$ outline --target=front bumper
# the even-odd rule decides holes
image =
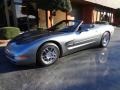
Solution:
[[[8,57],[8,60],[12,63],[16,65],[28,65],[35,64],[34,60],[33,60],[29,57],[25,59],[20,59],[19,57],[21,56],[16,56],[15,54],[11,54],[10,51],[9,52],[6,48],[5,50],[5,55],[7,59]],[[18,58],[19,58],[19,59],[18,60]]]

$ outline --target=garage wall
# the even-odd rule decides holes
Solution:
[[[39,21],[38,19],[39,23],[39,28],[47,28],[47,27],[46,24],[47,26],[46,18],[47,20],[46,15],[46,11],[41,9],[38,9],[38,13]]]
[[[114,10],[109,8],[104,8],[106,7],[102,8],[104,7],[96,7],[98,6],[94,7],[93,11],[93,15],[92,22],[95,23],[97,21],[107,21],[111,23],[112,25],[114,22]]]
[[[66,13],[59,10],[56,12],[56,16],[53,17],[53,20],[54,24],[60,21],[65,20],[66,20]]]

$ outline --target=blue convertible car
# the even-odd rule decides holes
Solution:
[[[35,64],[40,64],[46,66],[53,64],[54,62],[58,60],[58,58],[83,49],[93,46],[107,47],[108,44],[114,31],[114,27],[112,25],[94,24],[84,24],[83,21],[75,20],[63,20],[50,28],[45,30],[44,32],[40,32],[39,30],[27,32],[20,35],[15,38],[9,42],[5,49],[5,50],[6,55],[9,59],[11,61],[18,65]]]

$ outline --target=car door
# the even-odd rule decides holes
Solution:
[[[74,46],[76,48],[78,48],[91,45],[92,44],[96,43],[97,38],[98,34],[97,30],[94,28],[87,27],[85,28],[80,29],[82,28],[78,28],[81,30],[79,30],[75,33]]]

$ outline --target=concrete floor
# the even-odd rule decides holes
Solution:
[[[57,62],[53,65],[48,67],[32,66],[23,66],[25,67],[16,66],[8,62],[6,58],[4,57],[3,52],[3,48],[0,49],[0,90],[120,90],[120,29],[116,28],[115,33],[108,47],[109,48],[94,48],[86,50],[80,51],[71,55],[66,56],[62,58]]]

